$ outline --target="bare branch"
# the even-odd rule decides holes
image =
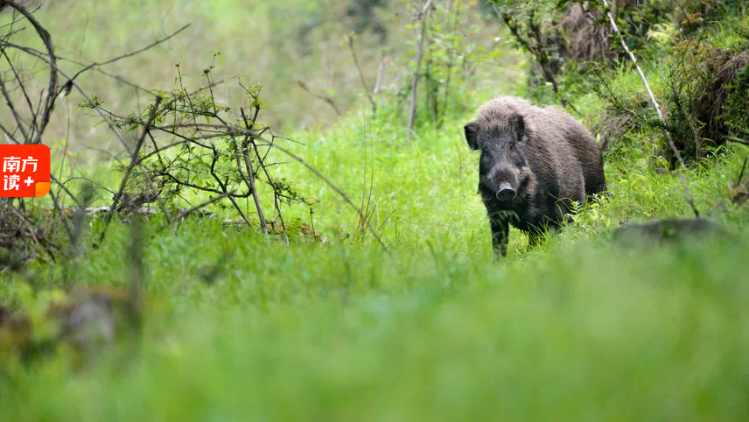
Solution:
[[[659,119],[665,128],[666,124],[664,117],[646,78],[635,57],[628,47],[616,24],[607,0],[602,0],[607,10],[606,12],[613,29],[620,41],[623,48],[629,57],[636,69],[644,86],[653,106],[657,113]],[[688,201],[696,217],[699,219],[700,215],[691,196],[689,188],[685,178],[680,172],[678,175],[681,180]],[[669,145],[673,151],[682,168],[687,168],[683,160],[679,151],[674,142],[670,131],[666,129],[666,133]]]
[[[665,121],[660,108],[651,89],[647,80],[634,55],[630,50],[627,45],[624,38],[621,34],[614,18],[607,0],[602,0],[604,5],[607,9],[607,14],[612,28],[618,37],[623,48],[629,57],[637,71],[649,97],[653,106],[657,113],[659,119],[665,126]],[[670,132],[666,130],[668,141],[671,148],[675,154],[682,168],[687,168],[678,149],[674,143]]]
[[[258,150],[257,145],[254,141],[254,137],[249,137],[249,141],[251,144],[257,158],[259,167],[262,169],[266,177],[268,183],[274,191],[274,204],[278,218],[280,219],[282,227],[285,231],[285,226],[279,202],[279,195],[277,187],[275,183],[267,170],[267,167]],[[257,117],[260,109],[260,105],[255,105],[255,112],[251,122],[248,121],[243,108],[240,108],[241,115],[247,129],[255,126]]]
[[[349,47],[362,84],[362,86],[372,106],[373,115],[373,119],[375,118],[377,110],[377,105],[374,99],[374,94],[371,94],[366,82],[362,69],[359,63],[358,59],[354,45],[354,41],[353,36],[349,35],[348,40]],[[379,81],[379,72],[378,74],[378,83]],[[380,64],[380,71],[382,67]]]
[[[696,218],[700,218],[700,216],[699,212],[696,207],[691,195],[690,190],[688,186],[685,178],[683,174],[679,173],[678,174],[684,188],[687,199],[688,202],[692,209],[694,213]]]
[[[244,153],[240,155],[239,147],[236,138],[232,135],[231,137],[235,153],[237,168],[238,171],[250,190],[254,201],[260,222],[261,228],[264,234],[268,234],[267,224],[265,218],[259,198],[254,178],[254,176],[247,152],[247,145],[243,146]],[[247,176],[245,176],[242,170],[240,161],[242,156],[244,157],[247,172]]]
[[[31,101],[26,89],[24,85],[24,82],[20,75],[17,71],[10,58],[7,54],[4,49],[0,51],[5,58],[20,88],[28,106],[30,113],[32,113],[32,125],[31,129],[33,130],[37,129],[36,126],[38,120]]]
[[[7,26],[11,26],[18,22],[22,21],[26,18],[25,15],[19,18],[16,18],[12,21],[8,23],[1,25],[0,24],[0,28],[6,27]],[[39,4],[34,10],[29,13],[33,14],[36,13],[41,7],[43,5]],[[0,1],[0,5],[1,3],[4,7],[4,1]],[[1,6],[0,9],[2,8]]]
[[[132,154],[131,164],[126,171],[121,182],[117,195],[116,195],[105,220],[103,229],[100,235],[99,242],[103,241],[107,228],[110,222],[115,209],[119,203],[123,193],[130,174],[138,162],[138,154],[143,144],[150,127],[156,116],[156,111],[162,100],[160,96],[157,96],[148,121],[144,129],[142,134],[137,143]]]
[[[748,141],[738,138],[730,136],[725,136],[725,135],[722,137],[729,141],[749,146],[749,141]]]
[[[420,13],[419,18],[421,21],[421,31],[420,35],[416,61],[416,68],[415,70],[411,88],[411,101],[408,125],[408,137],[413,132],[413,128],[416,111],[417,93],[417,88],[420,75],[421,62],[423,57],[423,46],[426,33],[426,27],[428,14],[432,1],[433,0],[428,0]]]
[[[747,165],[747,161],[749,161],[749,158],[745,158],[741,169],[736,182],[735,185],[735,186],[739,186],[741,183],[742,182],[744,173]]]
[[[69,239],[73,242],[75,238],[75,234],[73,230],[69,226],[67,221],[64,215],[63,210],[59,202],[58,195],[55,195],[54,190],[50,189],[49,194],[52,199],[54,207],[59,216],[66,233]],[[58,192],[59,195],[59,189]]]
[[[302,80],[298,80],[297,82],[299,86],[307,92],[314,97],[323,101],[329,104],[334,110],[338,116],[341,116],[342,114],[338,108],[334,101],[330,96],[317,94],[313,93],[310,89]]]
[[[100,63],[92,63],[80,70],[68,80],[68,84],[83,73],[93,68],[108,65],[127,58],[132,57],[141,53],[149,50],[158,45],[167,41],[182,32],[190,26],[190,24],[186,24],[181,28],[173,33],[146,46],[140,49],[105,61]]]
[[[229,196],[234,194],[237,191],[234,190],[227,192],[212,198],[204,202],[189,209],[185,210],[181,212],[176,216],[175,221],[176,222],[182,221],[185,217],[191,213],[203,208]]]
[[[0,77],[0,91],[5,99],[8,106],[16,121],[17,126],[23,136],[24,140],[28,140],[28,135],[24,127],[24,123],[14,106],[13,102],[6,88],[5,84]]]
[[[381,246],[386,252],[389,251],[387,247],[370,223],[366,218],[362,212],[350,198],[349,196],[334,184],[321,173],[305,161],[300,157],[282,147],[275,145],[274,147],[291,158],[300,163],[315,174],[319,178],[325,182],[329,186],[356,211],[362,220],[366,222],[369,230]],[[262,138],[256,138],[260,141],[269,145],[272,143]]]
[[[43,53],[31,48],[18,45],[7,42],[3,42],[4,45],[23,51],[47,63],[61,75],[69,81],[72,85],[90,104],[94,104],[92,100],[78,84],[70,80],[70,79],[65,73],[61,71],[53,61],[47,59],[46,55]],[[105,114],[105,110],[98,106],[93,106],[93,108],[102,118],[105,121],[112,132],[130,153],[129,147],[120,134],[113,125],[109,118]],[[40,131],[36,132],[39,139],[41,131],[44,129],[40,126]]]
[[[50,66],[49,86],[44,108],[41,114],[41,121],[38,126],[35,139],[31,142],[27,138],[26,143],[30,143],[37,144],[41,143],[41,136],[49,121],[56,97],[57,79],[57,71],[56,58],[50,34],[36,19],[32,14],[13,0],[2,0],[8,5],[15,9],[27,19],[35,29],[44,44],[48,54]]]
[[[47,245],[39,239],[36,233],[36,229],[31,221],[22,213],[14,206],[11,203],[7,202],[6,205],[27,227],[30,236],[36,245],[41,246],[45,249],[45,251],[49,254],[53,261],[56,261],[54,254],[48,245]]]
[[[379,94],[380,90],[382,77],[385,65],[385,55],[383,54],[380,61],[375,85],[373,92],[373,97],[375,97]]]

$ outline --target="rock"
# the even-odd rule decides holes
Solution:
[[[705,240],[720,237],[733,236],[730,232],[718,224],[702,218],[676,218],[674,219],[658,220],[641,223],[631,224],[618,228],[614,233],[613,238],[616,243],[623,246],[634,246],[646,244],[657,245],[668,243],[680,243],[686,241]]]

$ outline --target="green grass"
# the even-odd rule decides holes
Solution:
[[[607,156],[605,171],[612,197],[586,206],[568,227],[527,252],[527,237],[512,229],[508,258],[494,260],[484,208],[477,194],[477,156],[466,147],[461,127],[472,116],[453,113],[441,128],[423,124],[409,140],[402,122],[388,117],[372,121],[366,112],[354,111],[325,129],[299,130],[288,135],[303,144],[286,144],[350,195],[354,201],[375,210],[372,221],[391,251],[385,253],[370,235],[357,230],[357,215],[324,183],[297,163],[274,167],[274,175],[288,178],[302,194],[316,198],[314,227],[327,241],[317,243],[310,235],[268,238],[253,230],[223,226],[212,220],[187,220],[175,232],[161,229],[165,221],[157,216],[145,226],[146,300],[141,343],[127,337],[80,360],[71,349],[60,345],[49,355],[26,362],[5,356],[0,361],[0,421],[258,421],[277,420],[364,421],[465,420],[664,421],[747,420],[749,411],[745,398],[749,388],[748,281],[747,207],[731,204],[729,187],[749,155],[745,146],[729,144],[684,174],[699,211],[742,237],[738,242],[691,242],[663,249],[622,250],[611,243],[611,232],[623,222],[691,215],[680,180],[659,169],[658,133],[629,133]],[[38,318],[48,305],[71,287],[128,287],[133,274],[128,256],[129,226],[115,221],[100,248],[86,247],[78,262],[52,265],[40,259],[22,273],[0,272],[0,303]],[[506,83],[470,95],[471,107],[497,94],[524,94],[522,86]],[[602,105],[590,94],[576,101],[589,126]],[[629,93],[640,90],[635,72],[621,70],[613,85]],[[311,223],[307,206],[284,207],[287,223]],[[101,182],[112,185],[118,180],[104,165],[83,168]],[[397,115],[383,103],[382,116]],[[653,76],[656,93],[664,82]],[[101,221],[92,222],[93,233],[101,228]],[[213,208],[223,219],[230,212]],[[205,277],[218,265],[215,278]],[[276,151],[272,159],[287,160]]]
[[[7,361],[0,389],[0,412],[5,420],[347,420],[742,420],[749,410],[743,400],[749,368],[743,358],[749,344],[745,331],[749,248],[735,244],[688,244],[676,249],[634,252],[612,247],[608,236],[622,218],[637,220],[684,215],[690,212],[677,178],[651,170],[646,143],[605,167],[614,197],[602,204],[587,206],[573,225],[528,253],[525,237],[513,230],[509,258],[496,263],[491,257],[488,227],[476,192],[476,157],[465,148],[459,130],[462,115],[441,129],[425,128],[409,142],[401,129],[368,124],[355,116],[325,133],[298,133],[305,146],[292,147],[358,200],[363,190],[364,150],[374,142],[374,203],[381,219],[393,212],[380,234],[392,250],[385,254],[371,238],[347,238],[356,216],[324,185],[293,164],[278,171],[300,181],[299,188],[319,198],[315,226],[329,241],[323,244],[297,238],[289,245],[246,230],[228,229],[211,222],[187,222],[176,235],[164,232],[146,241],[148,303],[143,343],[136,350],[116,347],[76,370],[64,349],[27,367]],[[726,182],[737,174],[748,151],[735,146],[687,176],[701,212],[741,233],[746,225],[746,209],[729,204]],[[71,281],[83,285],[128,285],[130,274],[126,252],[129,229],[115,223],[101,249],[88,251]],[[24,296],[22,277],[42,289],[64,286],[61,269],[42,264],[23,277],[13,276],[1,285],[0,297],[19,304]],[[226,256],[215,283],[206,285],[200,276]],[[305,207],[297,206],[286,215],[307,218]],[[161,223],[156,219],[147,228],[152,235]]]
[[[744,276],[746,248],[724,245],[647,254],[629,254],[585,242],[568,242],[553,253],[537,254],[499,266],[479,257],[456,257],[452,251],[418,252],[399,249],[390,257],[372,249],[296,247],[249,242],[243,235],[228,236],[235,255],[217,284],[209,288],[188,275],[215,252],[204,240],[222,237],[216,230],[190,230],[182,241],[164,241],[149,248],[150,288],[167,299],[160,309],[147,313],[146,340],[136,354],[106,355],[81,372],[70,372],[63,355],[54,360],[38,362],[28,369],[14,368],[8,374],[0,398],[6,420],[415,420],[552,420],[712,420],[742,420],[746,415],[746,362],[747,284]],[[175,279],[188,284],[176,292]]]

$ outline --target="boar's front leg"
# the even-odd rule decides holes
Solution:
[[[507,255],[507,248],[509,236],[509,225],[507,220],[491,219],[492,242],[494,253],[503,257]]]

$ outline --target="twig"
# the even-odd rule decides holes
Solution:
[[[351,206],[366,223],[369,230],[384,250],[387,252],[388,248],[366,218],[362,212],[350,198],[349,196],[334,184],[320,172],[300,157],[282,147],[275,145],[274,147],[291,158],[300,163],[315,174],[319,178],[325,182],[329,186],[346,202]],[[269,146],[272,142],[259,137],[256,139]]]
[[[7,26],[11,26],[18,22],[22,21],[25,17],[26,16],[24,16],[20,18],[16,18],[12,21],[5,24],[0,25],[0,28],[3,28]],[[34,10],[29,13],[33,14],[36,13],[42,6],[40,3]],[[5,2],[0,0],[0,6],[4,6],[5,4],[4,5]],[[3,8],[1,7],[0,7],[1,10]]]
[[[374,181],[374,167],[375,163],[374,154],[373,138],[371,132],[371,121],[368,126],[369,134],[370,154],[371,161],[370,170],[371,174],[369,177],[369,186],[367,199],[365,204],[365,195],[367,192],[367,145],[364,146],[364,161],[365,165],[364,172],[364,179],[362,197],[362,210],[368,215],[367,219],[370,221],[376,210],[377,209],[370,207],[372,201]],[[363,221],[358,223],[357,232],[364,229],[362,225]]]
[[[204,202],[189,209],[183,211],[178,214],[175,219],[175,224],[183,220],[189,214],[205,207],[214,203],[231,195],[235,194],[236,190],[232,190],[224,193],[220,195],[214,197]]]
[[[108,65],[127,58],[132,57],[148,50],[162,43],[167,41],[182,32],[190,26],[190,24],[186,24],[181,28],[168,36],[158,40],[147,46],[140,49],[105,61],[100,63],[92,63],[80,70],[72,76],[66,84],[66,85],[75,80],[81,74],[91,69],[96,67]]]
[[[70,81],[70,78],[61,70],[57,66],[55,61],[47,59],[44,53],[31,48],[6,42],[2,42],[6,46],[12,47],[25,52],[47,63],[58,73],[71,82],[73,87],[91,104],[93,104],[92,100],[86,93],[77,83]],[[98,113],[107,124],[112,132],[130,153],[129,147],[120,134],[113,125],[109,118],[104,113],[102,107],[96,106],[91,107]],[[38,133],[37,131],[37,138],[39,138],[45,127],[41,126]]]
[[[678,173],[678,175],[681,181],[684,188],[687,199],[696,217],[696,218],[700,218],[700,214],[695,205],[685,178],[683,174],[682,173]]]
[[[105,220],[103,229],[100,235],[99,242],[102,242],[105,236],[106,231],[113,215],[115,209],[119,203],[124,191],[128,179],[133,169],[138,163],[138,155],[151,125],[156,117],[156,112],[161,102],[162,98],[158,95],[142,134],[138,140],[132,153],[131,163],[127,169],[120,185],[117,195],[116,195]]]
[[[367,85],[362,69],[359,63],[358,59],[354,45],[354,41],[353,36],[349,35],[348,40],[349,47],[363,87],[366,94],[372,106],[373,118],[375,118],[377,110],[377,105],[374,99],[374,94],[370,93],[370,89]],[[380,65],[380,71],[382,67],[382,61]],[[378,83],[379,81],[379,71],[378,73]]]
[[[338,116],[341,116],[342,114],[333,100],[330,96],[317,94],[313,93],[310,89],[302,80],[298,80],[297,82],[299,86],[307,92],[314,97],[324,101],[330,105],[334,110]]]
[[[12,99],[9,94],[2,79],[0,79],[0,91],[3,95],[10,110],[14,117],[19,130],[20,130],[24,140],[28,142],[29,137],[23,125],[23,121],[14,106]],[[33,108],[31,111],[33,112]]]
[[[428,0],[420,13],[419,17],[421,21],[421,30],[416,61],[416,68],[415,70],[411,88],[411,101],[408,128],[408,134],[409,138],[413,130],[413,126],[416,112],[417,88],[420,75],[421,62],[423,57],[423,47],[426,30],[426,23],[430,5],[431,7],[432,0]]]
[[[71,198],[76,205],[76,206],[80,207],[81,205],[76,196],[72,194],[73,193],[69,191],[65,185],[65,183],[61,183],[52,173],[50,176],[52,182],[53,182],[60,186],[63,191]]]
[[[534,22],[537,12],[536,8],[531,9],[531,15],[528,17],[532,38],[537,45],[533,45],[530,41],[531,37],[525,38],[520,34],[517,21],[509,14],[500,12],[495,2],[492,5],[496,15],[503,20],[518,43],[536,58],[541,69],[542,74],[545,80],[552,84],[552,88],[557,98],[564,107],[570,107],[573,111],[577,112],[574,106],[567,101],[560,93],[559,85],[555,77],[549,61],[549,55],[543,45],[543,38],[539,24]]]
[[[237,139],[232,135],[231,137],[235,152],[237,168],[238,171],[248,187],[256,207],[261,228],[264,234],[268,234],[267,224],[260,201],[259,196],[255,182],[254,174],[250,163],[247,151],[247,146],[243,146],[244,151],[241,155]],[[241,160],[243,156],[247,173],[246,177],[242,171]]]
[[[76,237],[74,232],[69,226],[64,214],[61,206],[58,199],[58,195],[55,195],[54,190],[50,189],[49,194],[53,202],[55,209],[60,216],[61,221],[63,227],[72,244]]]
[[[381,84],[381,80],[383,72],[385,65],[385,55],[383,54],[380,61],[378,69],[378,72],[375,85],[373,92],[373,96],[376,97],[379,93]]]
[[[259,166],[263,171],[267,179],[267,181],[273,190],[274,194],[274,204],[278,218],[280,219],[282,229],[285,230],[285,224],[280,207],[278,190],[276,184],[266,168],[269,166],[265,164],[264,160],[260,155],[257,145],[254,141],[254,137],[250,137],[250,142],[257,158]],[[259,104],[255,106],[255,111],[251,125],[248,121],[243,108],[240,108],[241,115],[245,124],[245,127],[249,130],[250,128],[255,126],[257,117],[261,106]],[[275,138],[271,132],[272,139],[271,142],[273,142]],[[274,217],[273,223],[275,223],[275,219]]]
[[[385,56],[383,52],[378,68],[378,71],[377,75],[374,89],[372,94],[373,104],[374,108],[373,119],[376,119],[377,97],[380,91],[381,82],[383,73],[385,66]]]
[[[0,129],[4,134],[6,138],[8,144],[11,144],[11,142],[14,144],[20,144],[20,143],[15,137],[13,133],[12,133],[6,128],[1,124],[0,125]]]
[[[251,223],[249,219],[241,209],[241,208],[232,195],[228,195],[227,197],[232,203],[236,211],[240,214],[241,218],[246,222],[247,227],[251,227]]]
[[[45,251],[49,254],[54,263],[56,260],[54,254],[49,246],[40,241],[34,232],[35,228],[32,222],[25,216],[14,206],[10,203],[7,203],[6,206],[11,209],[14,214],[21,219],[22,222],[26,225],[30,235],[35,244],[44,247]]]
[[[4,49],[0,51],[5,58],[10,68],[13,73],[14,77],[17,81],[25,100],[32,115],[32,124],[31,131],[35,130],[38,119],[37,115],[35,114],[33,106],[21,76],[17,71],[10,58]]]
[[[58,72],[54,50],[50,34],[36,19],[36,18],[23,7],[19,5],[13,0],[3,0],[3,2],[17,10],[21,14],[32,24],[42,41],[48,53],[50,65],[50,77],[48,91],[45,103],[44,110],[41,114],[41,121],[35,138],[32,143],[28,138],[25,143],[30,143],[37,144],[41,143],[41,136],[49,121],[56,97],[57,77]]]
[[[260,222],[261,229],[264,234],[268,234],[268,229],[267,224],[260,200],[255,181],[254,173],[251,164],[248,151],[249,135],[245,135],[245,141],[242,146],[242,153],[247,173],[247,178],[244,178],[241,168],[239,143],[230,130],[229,134],[232,140],[234,147],[236,156],[237,168],[240,174],[247,184],[252,194]],[[229,129],[229,125],[217,114],[215,100],[212,89],[210,90],[211,98],[214,108],[214,116]],[[260,109],[258,105],[253,121],[253,126]],[[206,73],[209,82],[210,84],[210,75]]]
[[[616,22],[611,12],[611,8],[606,0],[602,0],[607,10],[607,15],[614,31],[619,39],[622,46],[632,62],[637,71],[644,86],[651,101],[651,103],[655,109],[660,120],[665,125],[666,123],[664,117],[646,78],[635,57],[628,47],[616,24]],[[670,147],[674,152],[680,164],[683,168],[687,168],[678,149],[673,141],[670,131],[666,130],[666,133]]]
[[[749,141],[748,141],[738,138],[730,136],[723,135],[723,139],[724,138],[729,141],[745,145],[749,145]]]
[[[743,177],[747,164],[747,162],[749,159],[745,158],[740,172],[736,182],[735,185],[736,186],[738,187],[743,179]]]
[[[316,242],[317,238],[317,235],[315,231],[314,220],[314,210],[312,206],[309,207],[309,208],[311,223],[311,228],[313,236],[313,238]]]
[[[613,29],[620,41],[623,48],[630,58],[638,73],[661,123],[666,127],[666,123],[658,104],[646,78],[635,57],[628,47],[623,37],[619,31],[607,0],[602,0],[606,8],[606,12]],[[696,217],[699,219],[700,215],[691,196],[688,185],[684,176],[679,171],[678,175],[681,180],[688,201]],[[669,145],[677,158],[682,168],[687,168],[678,149],[674,143],[670,130],[665,129]]]
[[[382,229],[396,211],[403,207],[398,207],[394,209],[389,213],[388,213],[378,228],[378,231],[381,231]]]

